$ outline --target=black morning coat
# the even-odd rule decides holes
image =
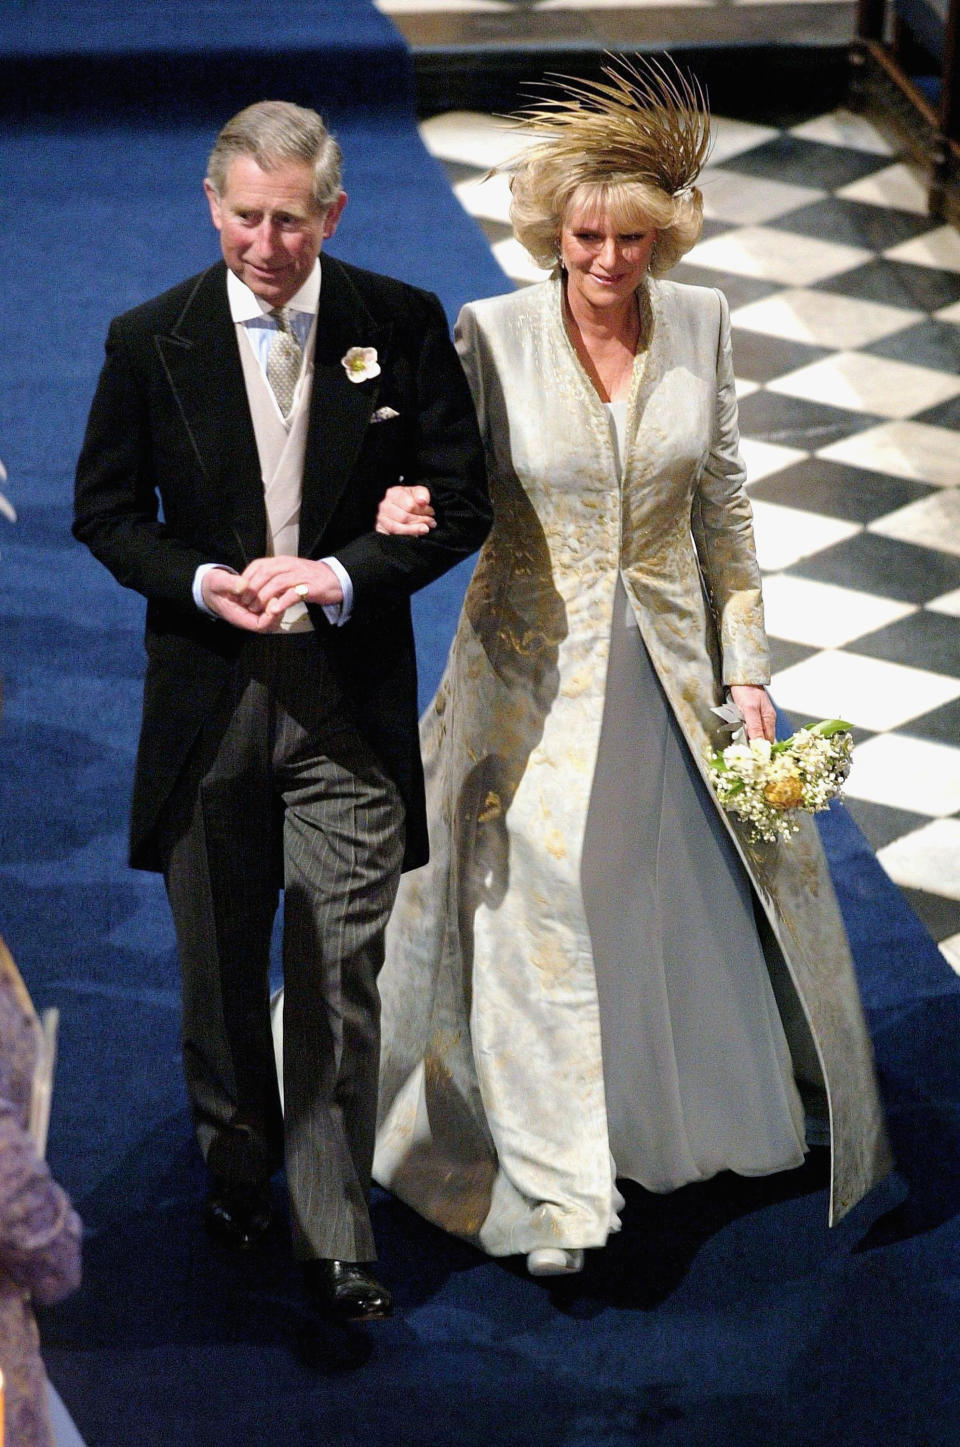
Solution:
[[[300,555],[314,560],[334,554],[349,573],[354,587],[353,615],[342,628],[332,627],[319,607],[310,609],[317,636],[352,704],[355,722],[401,790],[406,812],[406,869],[426,860],[427,834],[417,727],[416,670],[409,596],[478,548],[491,525],[483,452],[469,392],[438,300],[425,292],[324,256],[300,524]],[[266,517],[261,473],[222,262],[113,320],[77,470],[74,532],[120,582],[146,596],[146,680],[131,818],[130,861],[137,868],[159,869],[155,832],[160,811],[202,726],[229,680],[245,633],[198,611],[191,592],[196,568],[207,561],[242,569],[266,552]],[[377,505],[387,488],[401,480],[429,487],[438,526],[420,539],[386,536],[373,531]],[[375,347],[381,375],[358,383],[349,379],[341,359],[352,346]],[[385,407],[397,417],[371,421]]]

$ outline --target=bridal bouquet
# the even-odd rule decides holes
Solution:
[[[801,729],[787,739],[773,744],[763,739],[733,743],[711,755],[708,761],[720,806],[747,821],[753,841],[786,839],[797,830],[796,811],[815,813],[826,809],[831,799],[839,795],[850,768],[852,744],[848,723],[834,718]]]

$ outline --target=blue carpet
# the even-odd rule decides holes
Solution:
[[[264,0],[138,0],[134,5],[102,0],[6,0],[0,14],[0,53],[22,57],[43,56],[166,53],[199,53],[209,57],[239,46],[261,56],[283,48],[305,51],[326,63],[346,56],[352,63],[366,64],[377,51],[401,52],[404,46],[393,26],[366,0],[303,0],[265,5]]]
[[[2,659],[6,696],[0,777],[0,925],[40,1004],[62,1006],[62,1047],[51,1142],[52,1167],[74,1195],[88,1226],[83,1290],[41,1319],[51,1377],[91,1447],[357,1444],[684,1444],[909,1444],[943,1447],[960,1439],[957,1203],[960,1198],[960,987],[841,809],[825,820],[825,835],[869,1010],[901,1170],[831,1234],[825,1228],[825,1162],[817,1151],[803,1169],[766,1182],[724,1179],[662,1199],[631,1191],[623,1231],[575,1283],[531,1283],[513,1263],[491,1263],[378,1192],[373,1210],[384,1270],[398,1290],[399,1317],[375,1331],[332,1332],[310,1343],[286,1246],[278,1236],[260,1259],[239,1263],[211,1249],[198,1222],[204,1181],[187,1114],[179,1061],[177,964],[159,882],[125,869],[127,808],[140,700],[142,601],[122,591],[69,537],[72,472],[109,317],[202,266],[217,253],[199,184],[217,123],[262,92],[279,55],[292,79],[283,94],[324,105],[346,151],[349,204],[333,249],[341,256],[433,287],[453,317],[464,299],[505,289],[486,246],[418,142],[408,110],[409,60],[387,23],[363,0],[282,5],[265,42],[260,4],[115,5],[36,3],[0,10],[0,217],[6,285],[0,332],[6,386],[0,391],[0,446],[22,520],[0,532]],[[423,697],[435,686],[468,568],[418,600]]]

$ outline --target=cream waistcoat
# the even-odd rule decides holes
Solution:
[[[314,321],[304,351],[303,369],[291,413],[285,422],[244,328],[240,327],[240,353],[246,389],[259,457],[267,517],[267,556],[297,555],[299,547],[299,523],[302,493],[302,480],[313,379],[313,361],[316,326]],[[281,626],[281,632],[310,631],[312,627],[305,604],[299,603],[285,610]]]

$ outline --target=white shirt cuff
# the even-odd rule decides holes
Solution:
[[[321,560],[332,570],[341,586],[343,596],[341,602],[337,604],[323,605],[323,610],[329,623],[335,626],[343,626],[351,616],[353,604],[353,588],[351,578],[340,562],[335,557],[329,556]]]
[[[207,616],[211,618],[219,617],[214,611],[207,607],[202,594],[202,582],[204,577],[213,569],[219,568],[236,576],[236,570],[228,566],[214,563],[200,564],[195,573],[192,588],[192,595],[197,608]]]

